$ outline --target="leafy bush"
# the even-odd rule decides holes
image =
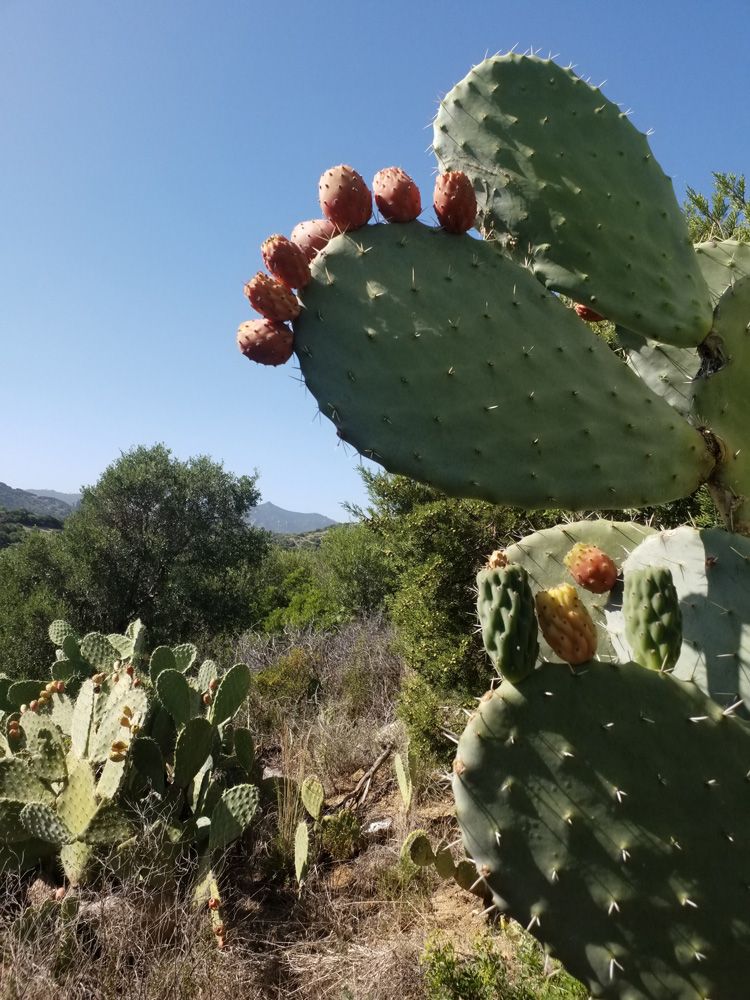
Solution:
[[[442,733],[443,729],[459,734],[463,729],[465,721],[463,709],[472,705],[472,699],[448,689],[437,688],[419,675],[413,674],[404,681],[399,696],[397,707],[398,718],[404,723],[409,739],[410,748],[415,759],[424,769],[434,765],[450,768],[455,752],[455,745]]]
[[[438,935],[428,938],[421,960],[428,1000],[557,1000],[585,1000],[588,992],[580,983],[561,970],[552,980],[544,975],[544,957],[538,945],[526,934],[519,943],[519,948],[513,957],[504,957],[498,945],[498,938],[484,934],[474,941],[472,955],[460,955],[451,942]]]
[[[358,850],[361,834],[361,824],[355,813],[349,809],[342,809],[324,818],[321,830],[321,846],[334,860],[345,861],[352,857]]]

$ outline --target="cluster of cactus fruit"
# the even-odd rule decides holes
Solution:
[[[750,731],[742,717],[750,705],[750,335],[750,247],[730,240],[692,245],[670,181],[658,165],[645,138],[600,90],[550,60],[510,53],[483,60],[445,96],[435,119],[433,146],[447,199],[471,185],[476,207],[439,212],[439,229],[412,220],[372,224],[362,185],[344,201],[360,209],[356,230],[332,222],[309,257],[310,277],[299,290],[289,338],[306,384],[342,439],[392,472],[405,474],[454,495],[529,508],[626,509],[669,502],[707,483],[727,530],[684,527],[662,533],[627,521],[587,520],[539,532],[511,546],[478,580],[480,613],[487,650],[504,678],[482,701],[459,742],[453,784],[464,845],[494,905],[518,918],[598,996],[637,998],[731,998],[750,973],[750,806],[748,794]],[[589,326],[604,318],[615,324],[617,352]],[[474,224],[484,240],[465,234]]]
[[[224,942],[223,924],[216,917],[218,894],[216,867],[224,850],[248,828],[258,808],[257,768],[251,732],[231,722],[250,691],[250,670],[238,663],[221,676],[213,660],[197,663],[197,649],[191,644],[157,647],[146,657],[143,624],[135,621],[123,635],[91,633],[80,639],[66,622],[56,621],[50,628],[50,638],[58,647],[50,683],[0,677],[0,705],[7,733],[0,762],[0,867],[26,869],[45,859],[58,857],[68,882],[73,886],[96,875],[99,849],[106,849],[109,863],[124,874],[138,874],[144,833],[137,830],[146,815],[151,835],[161,835],[164,848],[160,860],[176,869],[181,855],[194,853],[197,857],[196,902],[209,901],[220,945]]]
[[[364,227],[371,219],[373,194],[380,213],[389,223],[406,223],[415,221],[422,211],[421,194],[413,179],[399,167],[384,168],[375,175],[371,192],[361,175],[349,165],[338,165],[326,171],[319,180],[319,202],[325,217],[299,223],[293,230],[289,239],[279,233],[270,237],[261,245],[261,255],[270,275],[259,271],[245,286],[245,294],[250,304],[264,318],[242,323],[237,332],[237,344],[242,354],[258,363],[275,366],[289,361],[294,349],[293,333],[286,322],[299,318],[302,306],[292,290],[302,292],[312,279],[310,263],[335,235],[350,233]],[[473,227],[478,207],[471,180],[461,170],[440,174],[435,185],[433,207],[441,226],[448,232],[465,233]]]

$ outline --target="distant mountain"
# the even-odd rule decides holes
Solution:
[[[294,512],[283,509],[269,502],[263,502],[251,511],[249,518],[252,523],[273,533],[286,534],[297,534],[335,526],[338,522],[319,514]]]
[[[28,489],[28,492],[41,497],[46,497],[60,500],[75,509],[79,505],[81,498],[81,493],[65,493],[52,490]]]
[[[74,507],[55,496],[44,496],[29,491],[13,488],[4,483],[0,482],[0,508],[8,510],[25,510],[37,514],[50,515],[63,519],[71,513]]]

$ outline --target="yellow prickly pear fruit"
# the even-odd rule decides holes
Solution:
[[[116,740],[111,745],[111,751],[115,753],[120,753],[124,752],[127,748],[127,742],[120,740]]]
[[[123,762],[126,758],[126,754],[123,752],[119,752],[112,750],[109,754],[109,760],[113,762]]]
[[[547,642],[556,654],[566,662],[572,664],[579,664],[591,659],[596,651],[597,639],[595,626],[587,610],[580,600],[574,586],[567,584],[563,584],[547,591],[540,591],[536,596],[536,606],[540,627]]]

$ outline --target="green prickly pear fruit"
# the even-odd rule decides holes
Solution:
[[[328,219],[314,219],[301,222],[295,226],[290,235],[290,240],[301,249],[308,262],[312,261],[318,252],[324,248],[337,232],[336,226]]]
[[[645,567],[631,570],[625,576],[623,603],[626,637],[632,651],[634,660],[650,669],[668,671],[674,667],[679,657],[682,643],[682,617],[679,601],[670,570],[662,567]]]
[[[324,215],[343,233],[360,228],[366,224],[372,215],[372,195],[361,175],[349,165],[337,165],[324,172],[319,181],[319,200]]]
[[[244,293],[253,309],[267,319],[277,322],[282,322],[294,319],[299,315],[301,307],[297,299],[287,286],[263,272],[259,271],[244,285]]]
[[[290,359],[293,352],[293,332],[283,323],[264,319],[242,322],[237,331],[237,344],[240,351],[247,358],[260,364],[275,366],[286,363]]]
[[[485,648],[498,672],[512,683],[517,683],[533,670],[539,651],[534,600],[529,584],[526,569],[516,564],[482,569],[477,575],[477,607]]]
[[[438,220],[443,229],[452,233],[465,233],[474,226],[477,213],[477,202],[472,183],[466,174],[461,171],[449,171],[438,176],[434,189],[433,204]]]
[[[568,584],[564,584],[546,591],[540,591],[536,596],[536,604],[539,622],[544,637],[554,652],[566,662],[573,665],[582,663],[592,658],[596,650],[597,639],[595,626],[586,608],[580,600],[574,587]]]
[[[376,205],[384,218],[390,222],[398,222],[402,223],[415,220],[420,214],[422,209],[419,189],[411,177],[399,167],[391,167],[380,170],[373,179],[373,191]]]
[[[596,594],[606,593],[612,589],[616,581],[618,574],[617,567],[612,559],[597,546],[580,542],[572,547],[564,558],[564,563],[577,583],[582,587]]]
[[[290,289],[303,288],[309,283],[311,276],[309,264],[305,255],[299,247],[284,236],[279,234],[275,234],[266,239],[261,247],[261,255],[265,265],[271,274]]]

